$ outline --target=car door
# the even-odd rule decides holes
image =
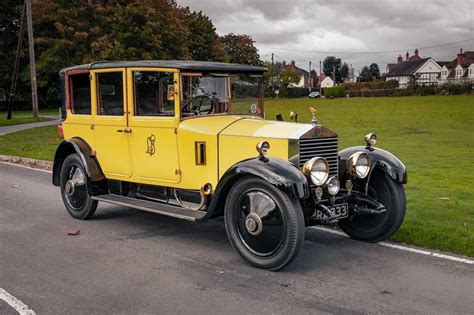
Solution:
[[[96,156],[104,173],[109,178],[114,179],[129,178],[132,174],[129,147],[129,142],[130,128],[128,128],[127,119],[126,86],[126,73],[124,69],[102,69],[91,71],[92,78],[93,100],[94,126],[93,124]]]
[[[129,68],[127,71],[130,109],[129,114],[129,125],[132,132],[130,136],[131,159],[133,170],[133,176],[139,180],[159,185],[166,185],[170,183],[178,183],[181,178],[178,153],[176,128],[179,120],[178,70],[174,69]]]

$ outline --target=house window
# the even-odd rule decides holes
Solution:
[[[72,114],[91,115],[91,91],[90,84],[89,73],[84,73],[82,74],[77,74],[69,76],[69,80],[70,96],[69,101],[70,107]]]

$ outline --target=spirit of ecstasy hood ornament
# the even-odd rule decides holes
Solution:
[[[317,110],[315,108],[311,107],[309,107],[310,113],[311,111],[312,117],[311,124],[313,125],[317,125],[317,121],[318,123],[316,116],[316,112]]]

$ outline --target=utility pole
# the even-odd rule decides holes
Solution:
[[[336,67],[334,64],[333,71],[333,77],[334,85],[336,82],[335,77]]]
[[[32,105],[33,117],[38,117],[38,100],[37,95],[36,72],[35,62],[34,43],[33,34],[32,15],[31,0],[25,0],[26,12],[27,21],[28,37],[29,54],[30,64],[30,77],[31,85],[32,101]]]
[[[275,93],[274,92],[274,53],[271,54],[272,69],[271,80],[272,94],[272,98],[273,98]]]
[[[19,69],[21,55],[21,51],[24,33],[25,29],[26,7],[24,4],[21,17],[18,41],[17,45],[15,61],[13,75],[8,104],[7,120],[10,120],[12,117],[12,111],[16,90],[17,81]]]
[[[312,83],[311,78],[311,61],[309,61],[309,68],[308,85],[309,92],[311,92],[311,87]]]
[[[322,68],[322,63],[320,60],[319,64],[320,76],[320,78],[323,73]],[[320,83],[319,81],[319,86],[320,98],[322,95],[322,89],[321,85],[322,81]]]

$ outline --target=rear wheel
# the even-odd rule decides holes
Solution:
[[[61,167],[60,178],[60,185],[62,198],[67,210],[72,217],[83,220],[91,217],[94,213],[97,207],[98,202],[91,199],[88,190],[88,184],[85,169],[80,158],[77,154],[70,154],[64,161]]]
[[[267,182],[259,178],[247,177],[238,182],[232,189],[227,198],[225,208],[225,221],[228,237],[233,247],[245,261],[256,267],[275,271],[283,268],[293,261],[303,244],[304,240],[305,227],[303,213],[298,200],[291,199],[284,193]]]
[[[339,223],[340,228],[351,237],[357,239],[370,242],[379,242],[387,239],[397,231],[403,222],[406,210],[406,198],[404,189],[402,185],[396,182],[385,172],[379,171],[371,175],[368,187],[368,195],[375,199],[387,208],[387,212],[376,215],[357,215],[341,221]]]

